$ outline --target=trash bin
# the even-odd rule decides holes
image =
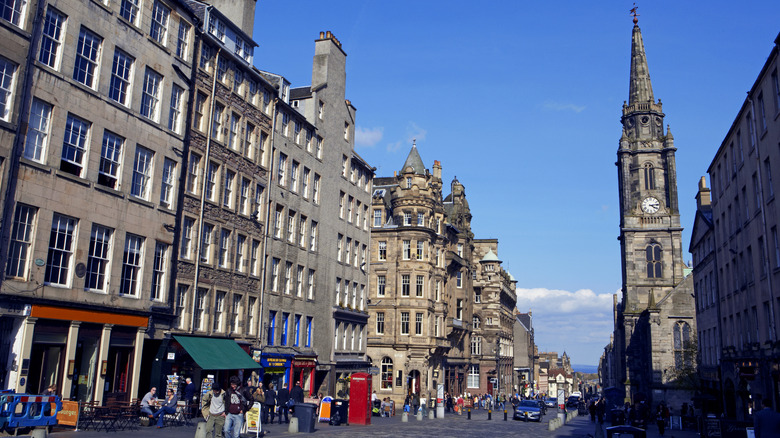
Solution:
[[[348,425],[349,404],[349,400],[343,399],[336,399],[332,402],[331,409],[331,418],[333,419],[334,417],[338,418],[338,422]]]
[[[296,403],[294,407],[294,415],[298,420],[298,431],[302,433],[313,433],[315,430],[316,418],[315,420],[317,406],[316,404],[308,403]]]

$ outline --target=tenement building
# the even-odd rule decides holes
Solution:
[[[399,401],[411,393],[434,394],[439,384],[452,394],[486,392],[490,370],[496,376],[495,339],[504,350],[499,351],[503,371],[511,385],[511,312],[515,305],[514,283],[501,267],[495,255],[497,240],[486,240],[478,247],[471,232],[471,214],[463,185],[454,178],[448,197],[442,197],[441,164],[435,160],[432,171],[426,170],[415,144],[401,169],[394,176],[375,179],[371,211],[372,234],[369,313],[371,322],[367,353],[379,373],[373,381],[380,397],[388,396]],[[485,308],[479,312],[479,318],[494,318],[495,325],[478,327],[480,334],[475,337],[475,287],[478,283]],[[508,307],[500,309],[492,305],[493,301]],[[481,361],[483,347],[487,353],[485,362]],[[476,267],[486,257],[482,268]]]
[[[616,376],[611,377],[624,392],[624,400],[631,401],[644,398],[654,405],[662,400],[676,407],[690,400],[691,394],[683,383],[685,373],[695,370],[695,342],[696,328],[692,276],[685,276],[682,254],[682,242],[676,179],[675,145],[669,128],[664,133],[664,115],[661,103],[654,98],[642,36],[635,17],[632,39],[629,98],[622,108],[622,132],[617,153],[618,181],[620,212],[620,240],[622,279],[622,298],[616,305],[613,350]]]
[[[780,41],[779,34],[767,59],[747,95],[708,169],[711,186],[711,237],[704,239],[694,234],[691,246],[696,266],[697,317],[704,325],[699,328],[699,353],[706,366],[701,369],[702,380],[720,405],[711,406],[712,411],[737,420],[749,420],[752,411],[768,397],[775,409],[780,405],[780,350],[778,340],[780,265],[780,238],[778,234],[779,218],[775,195],[780,188],[777,183],[780,135],[780,83],[778,79],[778,56]]]
[[[173,300],[171,254],[176,251],[174,230],[181,203],[177,196],[185,146],[196,18],[188,7],[176,0],[93,2],[70,1],[50,2],[5,0],[0,18],[0,142],[4,190],[0,262],[4,265],[0,299],[0,386],[21,392],[38,393],[54,383],[63,396],[81,401],[136,398],[145,377],[141,367],[147,334],[167,325]]]
[[[534,340],[533,317],[532,312],[522,313],[515,309],[514,313],[513,332],[513,370],[514,388],[512,392],[522,394],[529,397],[533,394],[535,387],[536,374],[534,371],[537,367],[537,348]]]

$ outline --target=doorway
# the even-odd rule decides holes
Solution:
[[[416,370],[412,370],[408,375],[407,394],[420,394],[420,385],[421,375],[420,371]]]
[[[30,359],[30,366],[28,376],[28,383],[25,391],[30,394],[41,394],[50,384],[58,385],[60,374],[63,349],[63,345],[39,344],[33,344]]]

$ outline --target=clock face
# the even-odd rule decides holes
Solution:
[[[656,198],[652,197],[648,197],[643,200],[641,204],[641,208],[644,212],[649,213],[654,213],[658,211],[660,207],[660,202]]]

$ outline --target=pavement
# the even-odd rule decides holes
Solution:
[[[371,425],[330,426],[326,423],[317,423],[312,437],[386,437],[413,436],[456,437],[461,438],[511,435],[526,438],[546,437],[557,438],[606,438],[605,427],[610,426],[606,423],[599,434],[597,423],[591,423],[588,416],[577,416],[554,431],[548,431],[548,421],[556,416],[553,412],[548,412],[540,423],[513,421],[509,412],[507,421],[503,421],[503,412],[493,413],[491,421],[487,419],[488,415],[486,410],[474,410],[470,420],[465,415],[446,414],[444,419],[426,419],[419,421],[411,415],[408,422],[401,422],[401,414],[389,418],[371,417]],[[196,425],[191,426],[167,427],[160,429],[152,427],[114,432],[78,431],[55,427],[49,435],[52,438],[95,438],[108,436],[119,438],[157,437],[172,438],[191,438],[195,436]],[[267,438],[294,436],[288,432],[288,424],[262,425]],[[698,438],[699,434],[693,431],[667,430],[663,438]],[[661,438],[656,427],[652,424],[647,431],[647,438]],[[242,438],[256,437],[252,434],[242,434]]]

